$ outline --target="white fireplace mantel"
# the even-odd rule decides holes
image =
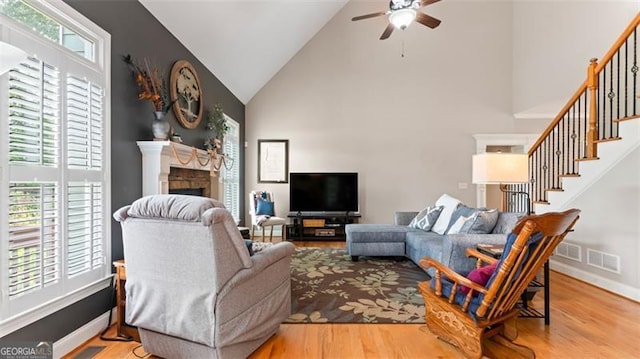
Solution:
[[[142,154],[142,174],[143,196],[158,194],[165,194],[169,193],[169,173],[171,167],[184,168],[196,170],[209,171],[211,177],[217,177],[219,172],[215,166],[211,167],[216,159],[210,159],[208,152],[200,149],[195,149],[197,158],[193,157],[194,148],[186,145],[169,141],[136,141]],[[212,179],[212,183],[216,182]]]

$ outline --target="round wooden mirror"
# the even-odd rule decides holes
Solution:
[[[171,100],[173,103],[173,111],[179,123],[184,127],[190,129],[196,128],[202,120],[203,106],[202,92],[197,74],[192,65],[187,60],[180,60],[175,63],[171,70],[170,84],[171,88]]]

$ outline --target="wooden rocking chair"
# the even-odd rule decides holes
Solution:
[[[423,268],[435,267],[436,271],[432,287],[428,281],[419,284],[419,289],[424,298],[426,307],[426,323],[429,330],[439,338],[457,347],[469,358],[481,358],[484,354],[490,356],[495,343],[525,358],[536,358],[532,349],[513,343],[517,336],[516,320],[520,310],[518,305],[521,295],[560,242],[573,227],[579,217],[580,210],[572,209],[561,213],[548,213],[540,215],[533,215],[523,218],[508,237],[503,254],[500,260],[482,254],[472,248],[467,249],[467,255],[478,259],[478,269],[482,263],[492,264],[498,261],[495,271],[485,286],[475,283],[438,262],[427,257],[421,259],[420,264]],[[470,289],[465,295],[460,289],[462,285]],[[491,343],[486,340],[493,337]]]

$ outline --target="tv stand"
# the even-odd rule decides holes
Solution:
[[[345,225],[357,222],[362,215],[348,212],[318,212],[314,213],[290,212],[288,218],[292,218],[292,224],[287,225],[287,238],[291,240],[310,241],[326,240],[337,241],[342,241],[346,240],[345,229]]]

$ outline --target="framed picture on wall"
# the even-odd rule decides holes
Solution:
[[[258,139],[258,183],[288,183],[288,140],[262,140]]]

